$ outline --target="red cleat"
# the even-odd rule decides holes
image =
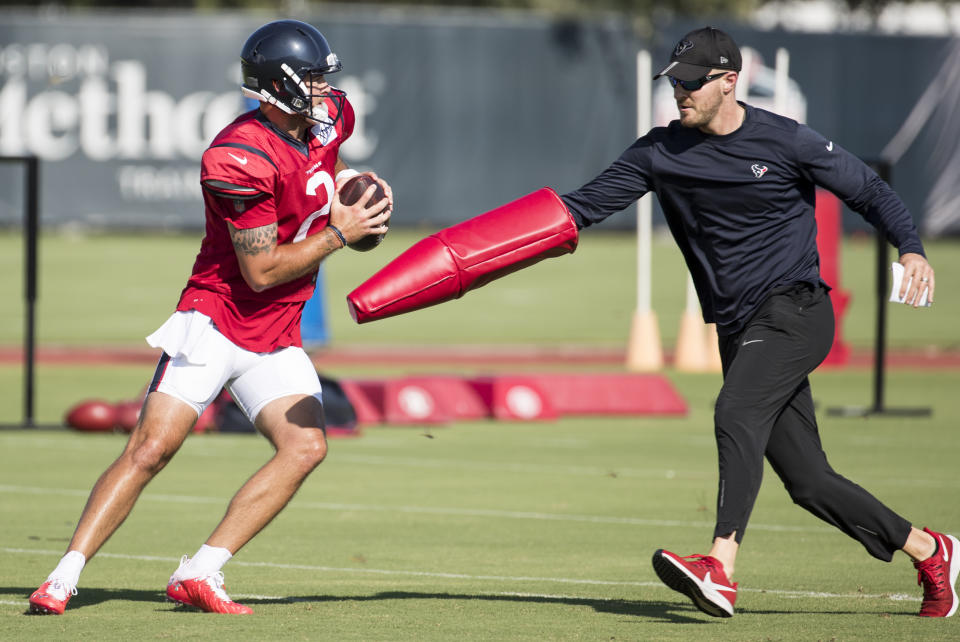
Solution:
[[[913,562],[918,572],[918,584],[923,586],[924,594],[919,616],[926,617],[950,617],[956,612],[958,605],[958,596],[956,590],[956,584],[960,568],[960,563],[955,556],[960,553],[960,542],[953,536],[940,533],[924,528],[925,532],[933,536],[937,543],[937,549],[934,555],[921,562]]]
[[[179,605],[194,606],[182,585],[179,574],[189,562],[189,557],[185,555],[181,558],[179,567],[170,578],[168,584],[166,591],[167,599]]]
[[[169,583],[166,590],[167,599],[180,605],[191,606],[195,606],[190,599],[190,598],[180,581]]]
[[[167,595],[179,603],[193,606],[207,612],[227,614],[250,614],[254,612],[250,608],[232,601],[225,592],[223,586],[223,573],[217,573],[194,579],[184,579],[169,585],[167,591]],[[186,599],[177,599],[172,597],[171,592],[179,595],[180,590]]]
[[[59,580],[47,580],[29,597],[30,613],[44,615],[62,615],[71,597],[77,594],[76,588],[65,584]]]
[[[659,548],[653,556],[654,569],[660,579],[670,588],[688,596],[701,611],[715,617],[732,617],[734,613],[734,605],[738,585],[729,581],[720,562],[715,557],[700,555],[693,555],[682,557]]]

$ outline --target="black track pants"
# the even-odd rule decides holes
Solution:
[[[821,447],[808,376],[826,357],[833,341],[834,323],[832,306],[826,288],[800,284],[775,290],[739,334],[719,337],[724,380],[715,408],[715,429],[719,458],[719,483],[715,537],[728,535],[736,530],[736,541],[741,541],[762,480],[764,455],[778,474],[794,502],[861,543],[872,556],[887,561],[905,544],[911,525],[862,488],[833,471]]]

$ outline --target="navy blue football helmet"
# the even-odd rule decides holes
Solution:
[[[279,20],[260,27],[248,38],[241,51],[242,91],[244,95],[277,106],[286,113],[303,115],[311,122],[329,126],[334,124],[341,112],[345,92],[331,87],[318,106],[313,103],[320,96],[311,94],[307,80],[310,74],[330,74],[342,70],[341,62],[319,30],[304,22],[293,20]],[[330,114],[331,106],[336,113]]]

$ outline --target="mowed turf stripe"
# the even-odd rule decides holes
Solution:
[[[338,453],[335,458],[346,463],[380,466],[390,466],[443,469],[462,469],[529,474],[558,474],[566,476],[603,477],[611,476],[647,479],[700,479],[715,476],[715,471],[711,469],[702,471],[619,467],[602,468],[593,466],[580,466],[541,464],[526,462],[517,463],[454,459],[435,459],[415,457],[382,456],[374,455],[359,455],[344,453]]]
[[[452,507],[433,507],[390,505],[354,504],[301,501],[294,499],[286,509],[326,510],[335,511],[392,512],[396,513],[514,519],[659,527],[700,527],[709,526],[709,522],[699,522],[593,515],[562,514],[525,511],[508,511],[496,509],[472,509]],[[140,500],[190,504],[227,504],[228,498],[144,493]],[[0,493],[78,496],[86,496],[90,491],[24,486],[0,485]],[[797,526],[770,524],[751,524],[750,529],[777,532],[829,533],[835,529],[824,526]]]
[[[344,463],[386,467],[391,466],[406,468],[429,468],[441,470],[471,470],[538,475],[542,474],[589,477],[612,477],[659,480],[694,480],[715,479],[716,469],[704,470],[682,469],[578,466],[540,464],[527,462],[513,463],[498,461],[482,461],[444,458],[440,459],[338,453],[330,465]],[[865,473],[857,476],[858,483],[875,487],[955,488],[960,486],[960,478],[953,476],[940,478],[920,477],[898,477]],[[29,445],[49,449],[55,448],[73,451],[80,449],[96,451],[102,451],[102,441],[71,441],[67,444],[57,440],[38,436],[6,435],[0,434],[5,442],[16,442],[17,446]],[[206,451],[197,447],[184,456],[199,457],[224,457],[223,447]],[[859,439],[859,448],[871,444],[875,440]],[[256,457],[259,462],[261,458],[259,452]],[[713,449],[713,442],[706,442]]]
[[[662,583],[645,581],[616,581],[588,579],[524,576],[478,575],[472,574],[401,570],[344,568],[313,565],[264,562],[246,562],[231,559],[231,566],[268,568],[317,572],[334,572],[376,575],[511,582],[531,582],[587,585],[620,586],[667,589]],[[740,592],[751,592],[796,599],[805,598],[832,599],[873,599],[889,601],[922,601],[919,597],[899,594],[833,593],[827,592],[753,588],[739,588]],[[557,595],[522,592],[496,592],[483,594],[489,595],[527,597],[538,597],[546,599],[581,599],[618,601],[618,598],[594,598],[582,596]],[[175,563],[179,563],[179,558],[172,557],[103,553],[98,553],[98,557],[123,560]],[[42,549],[0,548],[3,553],[22,555],[62,556],[62,552]],[[298,602],[298,597],[281,597],[250,594],[236,594],[235,598],[283,600]]]
[[[392,455],[363,455],[338,452],[335,457],[331,457],[330,462],[366,465],[381,467],[421,468],[461,470],[465,469],[522,474],[555,474],[567,476],[600,477],[611,476],[644,479],[703,479],[715,477],[715,470],[670,469],[662,468],[601,467],[523,462],[486,461],[470,459],[403,457]],[[104,443],[100,440],[64,442],[51,437],[18,434],[0,435],[7,442],[15,442],[16,446],[75,451],[79,449],[102,452]],[[192,449],[180,457],[224,457],[224,447],[231,447],[236,444],[221,444],[215,449],[206,444],[191,444]],[[250,457],[259,460],[268,454],[269,448],[266,441],[262,441],[263,449]],[[705,442],[706,447],[712,447],[712,442]],[[367,445],[376,440],[369,439]]]

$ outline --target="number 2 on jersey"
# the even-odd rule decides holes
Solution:
[[[322,188],[326,194],[326,201],[322,208],[311,213],[303,222],[300,226],[293,240],[294,243],[299,242],[305,239],[312,223],[318,218],[327,214],[330,209],[334,191],[334,182],[332,176],[327,172],[320,170],[310,177],[307,182],[305,188],[308,195],[313,196],[317,195],[318,188]]]

